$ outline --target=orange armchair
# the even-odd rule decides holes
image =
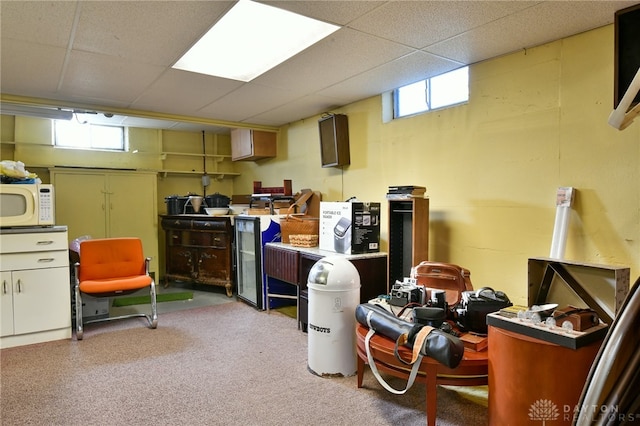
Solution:
[[[75,264],[76,327],[76,338],[81,341],[83,337],[82,302],[82,294],[98,297],[109,297],[129,294],[149,286],[151,305],[151,314],[138,313],[87,321],[85,324],[136,317],[145,317],[148,321],[150,328],[155,329],[157,325],[156,289],[154,280],[149,274],[149,266],[150,258],[144,258],[142,244],[140,238],[106,238],[85,240],[80,243],[80,262]]]

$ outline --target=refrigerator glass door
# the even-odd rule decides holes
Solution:
[[[262,285],[260,277],[261,272],[260,268],[261,262],[260,227],[259,221],[254,218],[236,218],[235,222],[236,232],[236,246],[238,297],[250,304],[258,308],[262,308]]]

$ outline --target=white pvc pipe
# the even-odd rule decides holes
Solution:
[[[570,212],[570,207],[566,206],[557,206],[556,211],[556,215],[550,254],[550,258],[563,259],[565,253],[568,230],[569,226]]]
[[[556,215],[550,253],[550,258],[560,259],[564,258],[569,227],[569,223],[574,191],[572,187],[562,187],[558,189],[556,200]]]

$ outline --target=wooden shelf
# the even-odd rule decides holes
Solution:
[[[428,260],[429,234],[429,198],[410,198],[408,199],[389,199],[389,252],[388,261],[389,283],[391,287],[396,280],[402,281],[405,277],[409,277],[411,268],[423,261]]]
[[[166,159],[167,154],[168,155],[174,156],[197,157],[201,157],[199,158],[205,157],[209,158],[228,159],[232,159],[231,155],[211,154],[192,153],[174,152],[163,152],[162,151],[161,156],[163,160]]]
[[[174,170],[161,170],[157,171],[165,177],[170,174],[194,175],[202,175],[205,173],[202,171],[196,171]],[[233,172],[207,172],[207,175],[214,177],[220,177],[221,179],[227,177],[232,177],[239,176],[241,173]]]

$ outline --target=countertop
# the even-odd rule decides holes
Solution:
[[[161,214],[160,217],[169,218],[185,219],[204,220],[215,220],[224,219],[228,218],[232,226],[234,225],[234,218],[240,215],[218,215],[196,214],[177,214],[175,215]]]
[[[61,225],[57,226],[44,226],[24,227],[0,228],[0,234],[14,234],[37,233],[65,232],[68,230],[67,225]]]
[[[325,257],[330,256],[334,256],[343,257],[347,259],[362,259],[369,258],[386,257],[388,253],[384,252],[379,252],[356,254],[343,254],[331,251],[325,250],[321,250],[317,247],[307,248],[309,247],[300,247],[289,244],[278,242],[270,242],[265,245],[286,249],[289,250],[302,252],[307,253],[313,255]]]

